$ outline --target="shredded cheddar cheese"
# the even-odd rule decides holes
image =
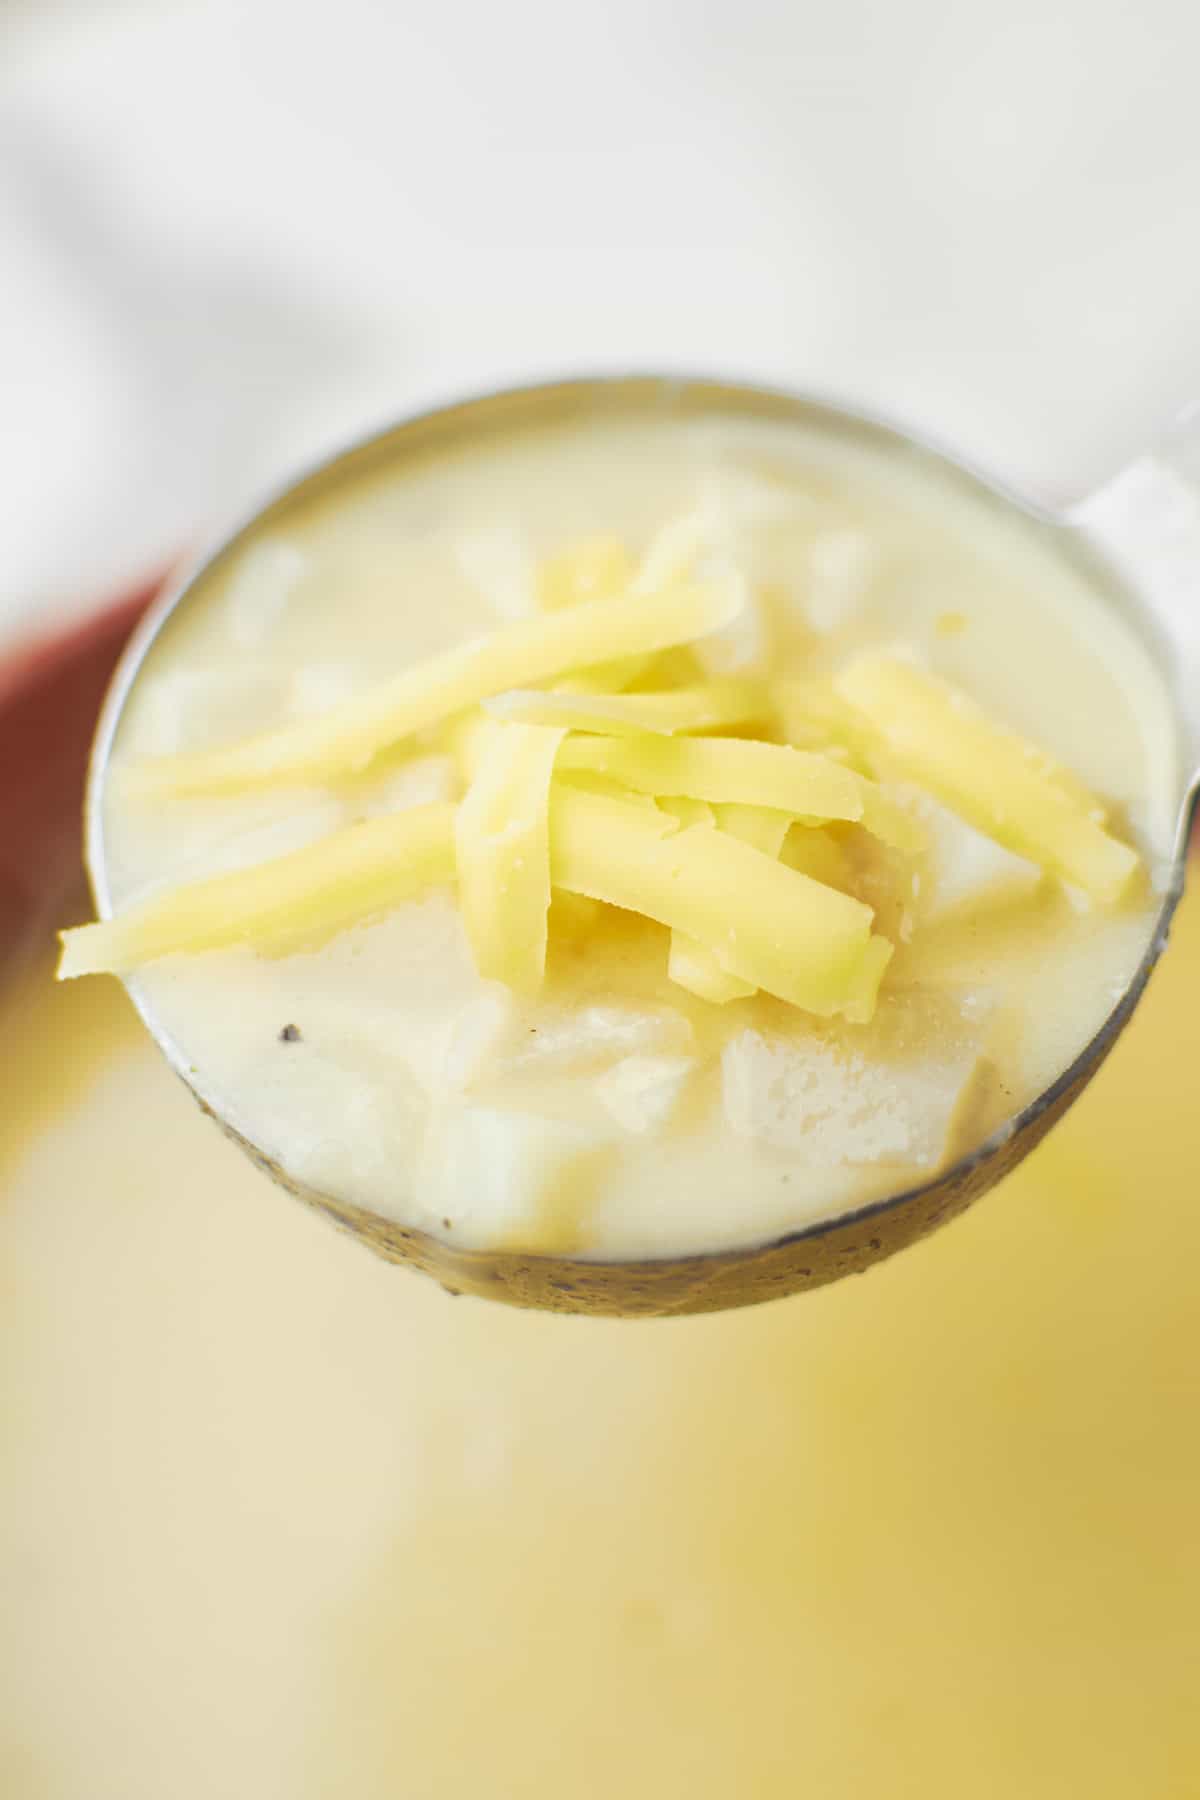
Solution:
[[[557,725],[576,732],[619,737],[704,732],[756,722],[767,716],[768,706],[762,683],[731,680],[700,684],[694,687],[630,694],[592,694],[514,690],[484,701],[485,710],[495,718],[548,726]]]
[[[439,803],[357,823],[285,856],[154,895],[118,917],[66,931],[58,972],[60,980],[95,973],[123,973],[163,956],[245,944],[277,953],[307,946],[360,919],[387,911],[429,886],[454,880],[454,805]]]
[[[760,599],[729,559],[715,512],[703,507],[667,522],[636,563],[620,539],[606,534],[567,545],[527,575],[536,609],[406,671],[318,716],[221,749],[142,760],[119,771],[131,792],[166,798],[297,781],[345,782],[394,746],[423,733],[465,788],[462,800],[369,819],[273,862],[158,894],[117,918],[64,933],[60,976],[126,971],[165,955],[243,944],[274,955],[396,906],[431,885],[455,881],[464,932],[479,975],[531,996],[543,985],[551,933],[578,947],[615,906],[664,926],[667,976],[714,1006],[765,994],[821,1017],[870,1022],[894,947],[876,927],[876,907],[906,943],[929,843],[976,842],[979,873],[959,898],[944,876],[923,916],[935,924],[999,878],[1037,884],[1044,870],[1106,905],[1121,899],[1140,864],[1136,852],[1104,829],[1104,809],[1076,779],[942,681],[893,656],[862,654],[831,678],[704,678],[708,650]]]
[[[479,974],[522,992],[537,993],[543,979],[547,944],[547,917],[551,898],[548,823],[549,791],[555,756],[564,733],[539,725],[492,725],[482,744],[478,771],[456,812],[455,837],[460,912]]]
[[[228,791],[299,780],[331,779],[365,767],[380,751],[420,730],[430,728],[508,688],[525,686],[614,658],[657,651],[695,639],[730,622],[737,600],[727,588],[697,585],[583,603],[548,615],[516,620],[409,669],[315,717],[224,748],[147,760],[129,767],[126,778],[131,792],[170,794]]]
[[[1099,822],[1103,810],[1033,745],[993,723],[967,696],[916,667],[893,658],[871,655],[858,658],[837,679],[838,692],[869,720],[895,764],[953,810],[1008,849],[1035,862],[1103,904],[1115,903],[1128,887],[1140,863],[1135,851],[1107,833]]]

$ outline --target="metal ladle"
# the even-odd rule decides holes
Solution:
[[[1075,560],[1089,566],[1148,647],[1172,697],[1186,779],[1181,780],[1173,858],[1145,955],[1135,975],[1096,1035],[1056,1080],[987,1140],[933,1178],[883,1199],[768,1241],[720,1252],[648,1259],[585,1259],[515,1250],[465,1250],[300,1183],[232,1127],[142,997],[134,996],[144,1023],[200,1104],[276,1180],[386,1258],[424,1270],[450,1290],[553,1311],[632,1316],[700,1312],[740,1306],[818,1286],[869,1267],[956,1216],[1019,1163],[1081,1094],[1129,1020],[1163,948],[1185,882],[1187,841],[1200,781],[1200,487],[1189,480],[1188,456],[1200,457],[1199,434],[1181,433],[1177,443],[1138,461],[1080,505],[1056,516],[1043,512],[942,451],[856,411],[774,390],[702,379],[625,376],[576,380],[501,392],[421,415],[331,460],[275,498],[154,607],[128,645],[103,709],[94,745],[86,809],[87,857],[100,917],[112,914],[103,825],[106,777],[122,712],[152,644],[206,575],[262,526],[366,469],[494,432],[613,413],[793,421],[932,461],[996,506],[1023,513]]]

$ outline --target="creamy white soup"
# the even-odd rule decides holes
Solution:
[[[604,1257],[714,1250],[767,1238],[923,1181],[1019,1111],[1070,1064],[1110,1012],[1148,947],[1173,825],[1176,756],[1159,676],[1094,581],[1040,530],[917,457],[804,426],[631,413],[508,433],[367,468],[272,516],[213,567],[151,650],[118,731],[106,801],[107,862],[115,910],[136,920],[117,966],[174,1043],[208,1101],[298,1182],[466,1248],[500,1246]]]

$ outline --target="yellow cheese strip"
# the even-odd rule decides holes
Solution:
[[[668,976],[679,985],[710,1003],[726,1004],[733,1000],[748,997],[757,991],[755,986],[724,970],[713,951],[677,931],[672,933],[668,961]],[[675,799],[659,801],[659,805],[676,810],[682,807],[704,807],[709,820],[684,817],[682,823],[710,822],[768,856],[777,858],[791,824],[791,816],[773,809],[732,803],[708,809],[703,802]]]
[[[804,680],[776,680],[770,684],[772,707],[786,741],[799,747],[822,749],[830,755],[838,745],[852,758],[855,767],[867,774],[879,775],[888,762],[888,738],[866,712],[852,703],[829,678],[811,678]],[[1026,744],[1023,749],[1034,755],[1043,774],[1098,824],[1104,824],[1107,815],[1103,802],[1072,772]]]
[[[837,677],[838,690],[867,716],[886,743],[889,757],[913,779],[986,834],[1106,904],[1116,901],[1129,885],[1140,863],[1134,850],[1107,834],[1076,798],[1057,781],[1039,752],[1017,735],[992,723],[970,699],[940,680],[908,664],[884,657],[864,656],[853,663]]]
[[[707,803],[682,796],[666,796],[650,802],[684,827],[699,824],[713,825],[716,821],[714,810]],[[630,802],[636,803],[649,797],[629,792],[627,796]]]
[[[753,994],[756,990],[752,985],[723,970],[710,949],[677,930],[671,932],[668,956],[668,976],[677,984],[710,1003],[723,1004]],[[705,802],[681,796],[665,796],[655,804],[686,828],[697,824],[712,825],[716,823],[717,813]]]
[[[633,565],[627,549],[621,539],[611,534],[601,534],[577,542],[545,559],[538,569],[536,581],[537,603],[542,611],[555,611],[589,601],[612,597],[627,590],[633,576]]]
[[[884,843],[909,855],[916,854],[927,848],[928,834],[923,825],[878,784],[864,778],[861,782],[863,810],[860,822],[863,828]]]
[[[615,799],[644,811],[657,821],[660,835],[666,835],[677,829],[681,822],[693,823],[697,820],[693,816],[684,821],[675,806],[661,805],[653,796],[631,790],[612,779],[584,771],[564,773],[556,767],[556,778],[572,786],[605,798]],[[711,809],[705,808],[706,822],[712,822]],[[688,806],[702,807],[701,802],[684,802]]]
[[[586,822],[608,842],[617,843],[619,834],[637,830],[648,839],[665,839],[679,833],[680,821],[657,806],[649,797],[579,784],[573,778],[561,779],[557,766],[551,792],[551,883],[582,894],[587,890],[572,887],[571,882],[560,882],[555,872],[553,827],[556,809],[562,814]],[[574,807],[574,795],[581,795],[582,805]],[[565,804],[558,808],[560,798]]]
[[[724,968],[756,987],[821,1016],[830,1016],[849,1004],[861,1007],[862,965],[870,941],[871,909],[815,882],[711,826],[696,825],[664,838],[653,835],[641,810],[555,782],[551,795],[551,867],[553,884],[643,914],[715,951]]]
[[[839,694],[830,682],[818,678],[807,680],[776,680],[771,683],[771,697],[783,736],[788,743],[801,748],[820,749],[835,745],[849,752],[857,768],[866,773],[874,773],[880,742],[868,719]]]
[[[874,1017],[880,985],[894,952],[894,946],[883,936],[876,934],[870,938],[842,1011],[847,1021],[854,1024],[869,1024]]]
[[[771,807],[733,803],[719,805],[715,810],[715,821],[718,827],[771,857],[778,858],[792,823],[792,815]]]
[[[63,932],[59,979],[103,972],[123,973],[162,956],[247,943],[270,952],[305,946],[352,922],[384,912],[429,886],[454,880],[454,806],[439,803],[361,822],[284,857],[157,894],[117,917]]]
[[[492,725],[484,741],[477,773],[457,811],[455,834],[460,910],[476,968],[485,979],[495,979],[520,992],[537,993],[544,978],[550,893],[548,798],[555,756],[565,733],[536,725]]]
[[[478,708],[472,708],[449,721],[439,736],[439,742],[454,759],[461,781],[467,785],[473,781],[481,765],[491,725],[489,719]]]
[[[600,902],[561,889],[553,891],[549,916],[549,936],[552,942],[565,938],[586,942],[602,927],[604,908]]]
[[[223,748],[144,761],[127,767],[128,788],[154,793],[221,791],[298,779],[324,779],[364,766],[384,747],[419,730],[431,727],[505,689],[530,685],[615,657],[653,652],[694,639],[730,621],[737,599],[724,587],[677,587],[647,597],[630,595],[584,603],[556,613],[510,622],[483,638],[468,642],[411,668],[317,717]]]
[[[648,675],[658,660],[657,652],[615,659],[591,666],[561,681],[555,682],[553,691],[570,694],[620,693]]]
[[[580,732],[610,736],[634,736],[644,733],[667,736],[678,733],[701,732],[752,722],[765,717],[768,710],[763,684],[729,679],[661,692],[594,694],[513,690],[486,700],[485,709],[497,719],[560,727]]]
[[[772,806],[793,813],[857,821],[862,815],[861,781],[853,772],[820,756],[758,741],[697,737],[671,739],[647,735],[631,739],[574,736],[563,746],[559,768],[604,774],[632,788],[656,795],[679,794],[716,803],[733,802]]]
[[[845,891],[849,888],[853,874],[852,866],[844,848],[831,833],[821,828],[797,823],[789,833],[780,854],[786,864],[829,886]]]
[[[873,783],[825,756],[759,741],[698,737],[670,739],[647,735],[636,738],[571,737],[562,748],[557,766],[562,772],[588,770],[609,776],[630,788],[657,795],[682,794],[716,803],[737,803],[769,808],[822,823],[832,820],[857,821],[883,841],[908,852],[924,848],[925,834],[919,823]]]
[[[858,823],[882,842],[909,855],[920,853],[928,847],[928,832],[920,820],[882,787],[864,777],[861,782],[862,813]],[[796,816],[800,826],[818,828],[831,822],[824,814],[801,814]]]

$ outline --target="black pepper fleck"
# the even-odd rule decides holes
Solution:
[[[282,1028],[279,1034],[279,1041],[287,1043],[301,1042],[301,1033],[299,1027],[293,1023],[289,1023]]]

